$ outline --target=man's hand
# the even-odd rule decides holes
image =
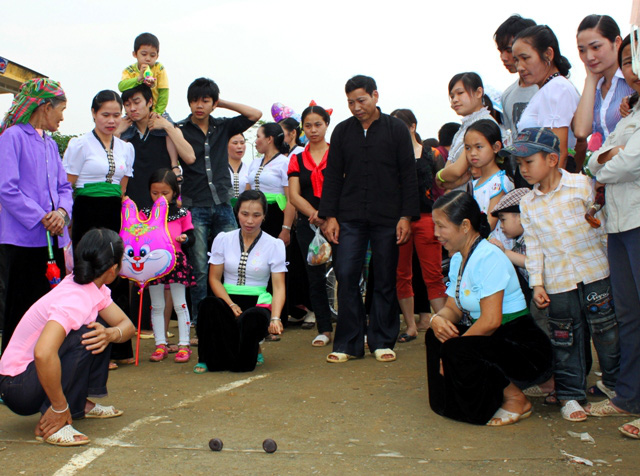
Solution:
[[[339,241],[340,225],[335,217],[328,217],[323,225],[322,230],[323,234],[328,241],[335,244],[339,244]]]
[[[291,240],[290,234],[290,230],[283,228],[278,236],[278,239],[282,240],[284,242],[285,246],[285,247],[289,245]]]
[[[396,228],[396,236],[397,240],[396,244],[401,245],[407,242],[411,235],[411,230],[410,219],[406,218],[407,217],[402,217],[398,222]]]
[[[539,309],[544,309],[548,307],[550,303],[550,299],[545,290],[543,286],[533,286],[533,300],[536,305]]]

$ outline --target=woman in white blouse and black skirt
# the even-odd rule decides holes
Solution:
[[[235,372],[245,372],[254,370],[258,359],[259,343],[268,331],[275,336],[282,332],[281,313],[285,298],[285,248],[283,242],[262,231],[261,226],[266,217],[267,203],[263,193],[251,189],[240,194],[233,209],[241,229],[219,233],[212,244],[209,263],[209,284],[215,296],[206,298],[201,304],[197,325],[199,362],[194,369],[195,373],[229,370]],[[271,279],[273,294],[267,292],[267,285]]]
[[[119,234],[121,223],[122,198],[126,191],[128,180],[133,174],[133,166],[135,155],[133,146],[113,135],[121,120],[122,110],[122,101],[120,95],[110,90],[102,90],[93,99],[91,109],[95,127],[92,131],[70,141],[63,158],[63,164],[68,180],[75,187],[74,196],[72,230],[72,243],[75,250],[84,235],[93,228],[107,228]],[[127,313],[129,309],[129,288],[127,280],[119,279],[110,285],[114,302]],[[121,363],[133,363],[132,344],[128,341],[112,346],[111,358]],[[118,367],[112,364],[112,368]]]

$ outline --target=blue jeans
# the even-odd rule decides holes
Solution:
[[[195,242],[189,250],[189,256],[196,280],[196,286],[190,289],[192,306],[191,321],[195,324],[197,320],[199,304],[207,296],[208,288],[208,254],[213,239],[221,232],[226,232],[237,229],[237,223],[231,206],[227,203],[207,207],[191,207],[190,211],[194,228]]]
[[[559,400],[586,400],[586,382],[587,372],[586,355],[588,342],[584,326],[588,325],[599,360],[603,383],[609,388],[615,388],[620,370],[620,347],[617,322],[614,308],[609,277],[589,284],[578,283],[576,290],[555,294],[549,294],[550,301],[549,312],[549,327],[554,357],[556,391]]]
[[[70,408],[71,414],[74,419],[84,417],[85,404],[88,397],[103,397],[107,395],[108,366],[110,353],[109,347],[99,354],[93,354],[82,345],[82,335],[93,330],[83,325],[77,330],[69,332],[59,349],[58,354],[60,359],[61,373],[60,379],[63,391]],[[51,404],[41,384],[36,371],[35,361],[32,361],[22,373],[15,376],[0,376],[0,395],[7,406],[15,413],[22,415],[32,415],[39,411],[44,414]]]
[[[619,326],[621,356],[620,361],[620,377],[617,382],[615,389],[617,395],[612,402],[619,408],[632,413],[640,413],[640,241],[640,227],[620,233],[610,233],[608,239],[608,254],[611,270],[611,281]]]
[[[338,319],[334,339],[333,351],[360,357],[364,355],[364,337],[366,332],[369,349],[372,354],[376,349],[394,348],[399,329],[399,312],[396,296],[396,272],[398,260],[398,250],[395,226],[387,226],[366,222],[340,222],[339,244],[334,246],[334,268],[338,285]],[[360,279],[369,241],[372,249],[372,264],[375,277],[372,293],[372,303],[368,326],[364,305],[360,291]]]

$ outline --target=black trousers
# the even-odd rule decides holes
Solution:
[[[7,283],[5,306],[5,315],[2,339],[2,351],[4,351],[22,317],[31,306],[51,289],[49,282],[45,275],[48,261],[48,250],[47,246],[33,248],[10,245],[4,245]],[[52,237],[54,257],[63,278],[65,274],[64,251],[57,246],[57,237]]]
[[[119,233],[121,226],[121,219],[122,201],[121,197],[97,197],[79,196],[74,199],[72,229],[72,243],[75,250],[83,236],[93,228],[106,228]],[[129,317],[133,317],[130,311],[129,298],[129,280],[118,277],[109,287],[112,292],[112,299]],[[124,360],[133,356],[131,340],[121,343],[113,344],[111,350],[111,358],[115,360]],[[135,324],[137,327],[137,307],[135,307]],[[150,317],[149,325],[143,329],[150,329]]]
[[[216,371],[249,372],[255,369],[260,342],[267,332],[271,313],[266,307],[256,307],[257,296],[250,296],[230,295],[231,299],[245,311],[236,318],[233,312],[223,300],[216,297],[207,297],[200,304],[196,329],[199,341],[198,350],[198,361],[207,365],[209,371]]]
[[[333,351],[356,356],[364,356],[364,336],[366,332],[369,351],[387,348],[394,349],[399,329],[399,313],[396,295],[396,273],[398,258],[398,247],[396,243],[396,232],[394,226],[385,226],[367,222],[341,222],[340,227],[339,244],[334,247],[334,268],[338,285],[338,319],[334,339]],[[371,295],[371,309],[367,326],[365,307],[362,301],[359,282],[369,241],[371,245],[372,255],[371,263],[375,276],[375,281],[372,289],[367,298]]]
[[[102,397],[107,395],[106,385],[108,377],[109,348],[98,354],[93,354],[81,344],[83,334],[92,330],[84,325],[80,329],[70,332],[62,343],[58,352],[61,364],[61,383],[63,391],[69,405],[72,418],[83,418],[85,413],[85,404],[88,397]],[[0,376],[0,395],[6,405],[14,412],[20,415],[31,415],[39,412],[44,413],[51,404],[39,380],[36,369],[35,362],[31,362],[24,372],[16,376]]]
[[[501,326],[490,336],[461,336],[469,328],[458,326],[461,337],[449,339],[444,344],[438,340],[432,330],[428,330],[425,337],[427,360],[427,370],[430,406],[435,413],[456,420],[481,425],[486,424],[503,403],[503,390],[512,382],[522,389],[548,380],[552,374],[552,353],[550,340],[535,323],[529,314]],[[440,363],[441,359],[444,371],[444,376],[440,374]]]
[[[301,215],[297,221],[296,236],[299,246],[300,252],[306,271],[309,283],[308,291],[311,303],[311,307],[316,316],[317,329],[319,333],[332,332],[333,328],[331,321],[331,312],[328,299],[326,280],[327,265],[311,266],[306,262],[309,245],[315,236],[315,232],[311,228],[307,217]]]

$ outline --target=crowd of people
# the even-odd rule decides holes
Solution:
[[[205,77],[194,80],[186,91],[191,115],[175,123],[169,114],[168,71],[158,62],[159,40],[148,32],[134,39],[134,63],[124,69],[118,89],[98,91],[90,107],[95,129],[70,141],[62,159],[49,133],[58,130],[67,99],[58,82],[40,77],[24,83],[0,128],[0,156],[5,164],[0,181],[0,243],[4,248],[7,290],[0,367],[0,398],[16,414],[42,413],[35,435],[51,444],[67,446],[89,443],[89,438],[73,429],[72,418],[112,418],[123,411],[88,400],[105,395],[108,370],[133,361],[131,320],[142,299],[150,304],[142,326],[156,342],[150,361],[159,362],[175,352],[175,363],[189,363],[194,345],[199,347],[195,374],[225,370],[247,373],[263,363],[262,342],[280,340],[287,326],[318,327],[312,347],[334,346],[325,361],[336,365],[371,354],[380,362],[396,361],[395,347],[425,334],[429,403],[434,412],[459,421],[492,426],[513,424],[532,415],[531,397],[559,405],[562,418],[576,423],[589,417],[628,416],[640,412],[640,332],[639,219],[635,205],[640,205],[638,76],[632,71],[632,38],[622,39],[618,25],[607,15],[588,15],[577,28],[577,46],[587,74],[582,96],[568,79],[571,64],[562,54],[553,30],[515,14],[501,24],[493,36],[505,68],[518,77],[495,105],[485,93],[481,76],[471,71],[453,75],[448,84],[449,103],[462,122],[443,124],[436,140],[421,140],[413,111],[402,107],[387,115],[377,106],[380,93],[373,78],[359,74],[346,81],[345,94],[352,117],[336,125],[329,141],[330,111],[313,103],[296,118],[259,124],[255,146],[261,157],[244,164],[245,132],[263,116],[257,108],[222,99],[217,83]],[[118,276],[125,251],[119,235],[123,199],[130,198],[145,217],[160,196],[168,202],[168,232],[175,248],[175,268],[138,295]],[[321,237],[330,244],[337,283],[337,321],[334,331],[326,281],[327,265],[307,259],[310,246]],[[73,250],[73,270],[52,289],[46,266],[55,262],[65,275],[64,248]],[[586,384],[592,365],[592,341],[603,377],[591,388]],[[640,419],[618,428],[627,437],[640,439]],[[173,311],[178,321],[178,345],[169,343],[168,322]],[[238,113],[233,117],[213,117],[216,108]],[[363,269],[368,276],[366,304],[362,294]],[[587,403],[587,396],[607,397],[596,403]],[[400,332],[401,313],[407,328]]]

